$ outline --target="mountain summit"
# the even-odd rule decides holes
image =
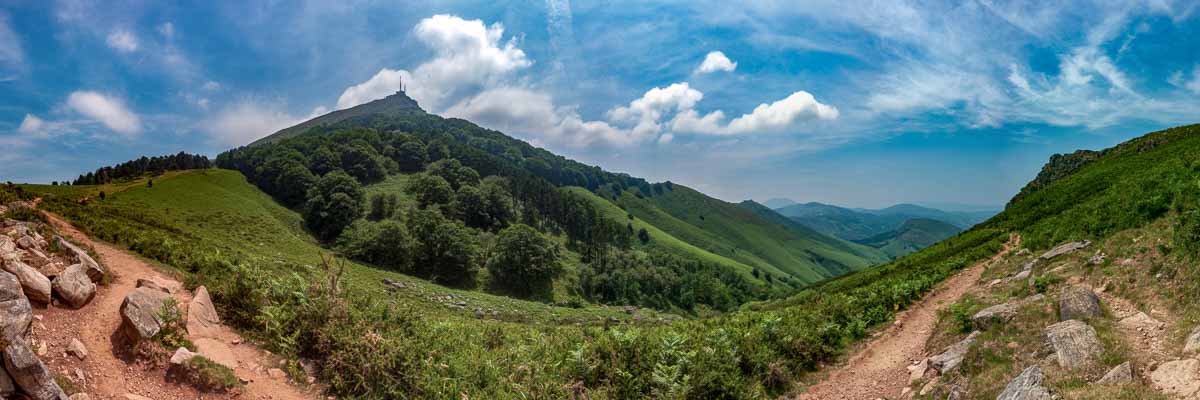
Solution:
[[[386,97],[346,109],[338,110],[313,118],[291,127],[286,128],[254,142],[250,146],[273,142],[296,136],[312,128],[332,125],[355,118],[376,114],[395,115],[411,113],[426,113],[416,101],[408,96],[402,91],[398,91]]]

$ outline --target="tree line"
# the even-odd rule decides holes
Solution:
[[[139,158],[114,165],[99,168],[93,172],[82,174],[73,181],[73,185],[97,185],[110,183],[114,181],[132,179],[148,175],[157,175],[167,171],[212,168],[213,164],[206,156],[181,152],[176,154],[150,157],[143,156]]]

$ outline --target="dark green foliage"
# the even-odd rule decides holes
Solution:
[[[310,229],[322,240],[329,240],[338,236],[344,228],[363,214],[363,203],[365,194],[360,184],[352,177],[341,171],[335,171],[320,178],[307,194],[308,201],[305,206],[305,220]]]
[[[382,193],[371,196],[369,212],[367,218],[372,221],[377,221],[390,218],[394,215],[398,206],[398,199],[395,193]]]
[[[557,243],[541,234],[536,230],[524,224],[516,224],[500,231],[497,236],[494,253],[486,265],[495,283],[509,291],[524,296],[540,295],[544,297],[548,295],[553,278],[562,272],[563,267],[560,260],[560,249]]]
[[[601,259],[580,273],[582,290],[587,298],[610,304],[638,304],[661,309],[677,309],[691,312],[697,305],[704,305],[717,310],[728,311],[735,309],[744,302],[764,296],[763,292],[736,273],[720,266],[679,257],[658,251],[653,251],[648,254],[639,252],[615,252],[610,256]]]
[[[11,219],[21,221],[48,223],[47,217],[35,209],[24,207],[15,207],[10,209],[6,212],[0,215],[0,222],[4,219]]]
[[[420,141],[414,138],[409,137],[400,143],[393,144],[392,151],[387,155],[398,163],[399,171],[407,173],[418,172],[424,169],[429,157],[425,147]]]
[[[320,146],[314,151],[310,157],[310,162],[308,166],[312,173],[318,176],[322,176],[337,169],[341,169],[341,157],[332,150],[330,146]]]
[[[364,143],[358,143],[344,147],[341,152],[341,165],[342,169],[362,183],[367,183],[376,182],[383,179],[387,174],[387,170],[380,154],[372,147]]]
[[[233,371],[229,368],[200,355],[194,355],[184,366],[184,379],[196,387],[204,391],[219,392],[223,392],[241,386],[241,383]]]
[[[650,236],[648,232],[645,228],[641,228],[638,232],[638,239],[644,244],[648,243],[650,240]]]
[[[446,180],[441,177],[427,174],[417,174],[409,182],[405,190],[416,198],[419,207],[424,208],[435,205],[442,205],[449,204],[454,195],[452,187]]]
[[[371,263],[378,266],[398,271],[406,271],[412,263],[415,242],[404,223],[390,219],[377,222],[372,222],[364,220],[357,220],[344,230],[336,241],[335,247],[346,257]]]
[[[160,330],[153,338],[154,341],[160,344],[166,349],[172,351],[178,348],[183,347],[195,351],[195,346],[191,341],[187,339],[187,333],[184,323],[183,315],[179,308],[177,300],[173,298],[168,298],[157,312],[156,316],[160,323]]]
[[[492,230],[503,228],[516,219],[517,215],[515,202],[507,188],[507,181],[502,178],[493,176],[485,179],[477,186],[463,186],[456,192],[450,207],[454,214],[468,226],[481,229]]]
[[[424,210],[414,210],[407,215],[409,231],[415,239],[414,264],[412,271],[415,275],[427,278],[439,283],[466,286],[473,286],[478,269],[480,247],[477,236],[460,222],[447,219],[437,210],[428,209]]]
[[[437,161],[428,165],[426,172],[431,175],[442,177],[456,190],[465,185],[474,185],[478,184],[480,177],[478,172],[471,168],[463,165],[459,160],[450,158]]]
[[[128,161],[112,166],[103,167],[95,171],[80,176],[72,183],[76,185],[93,185],[106,184],[116,180],[126,180],[141,177],[148,174],[157,175],[166,171],[211,168],[214,164],[204,155],[195,155],[181,152],[173,155],[149,157],[144,156],[137,159]]]

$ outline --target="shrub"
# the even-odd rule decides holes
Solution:
[[[517,224],[501,230],[497,237],[493,257],[489,260],[487,265],[494,282],[515,293],[526,296],[536,294],[547,296],[554,277],[561,273],[563,268],[559,259],[560,248],[558,244],[527,225]]]
[[[229,368],[200,355],[195,355],[188,361],[184,367],[185,372],[184,379],[199,389],[204,391],[223,392],[242,386],[234,371]]]
[[[195,351],[195,345],[188,339],[182,313],[179,309],[177,300],[173,298],[168,298],[163,304],[157,313],[157,317],[161,323],[159,332],[154,336],[153,340],[160,344],[168,350],[172,350],[182,347]]]

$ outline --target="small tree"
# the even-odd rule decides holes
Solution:
[[[439,204],[448,204],[452,198],[454,192],[449,183],[444,179],[440,177],[427,174],[418,174],[411,179],[405,189],[409,193],[414,195],[420,208],[425,208],[432,205]]]
[[[307,203],[305,209],[305,220],[309,227],[323,240],[329,240],[337,237],[345,227],[363,214],[364,191],[358,181],[341,170],[330,173],[319,179],[316,184],[309,190]]]
[[[478,172],[471,168],[463,165],[456,159],[451,158],[440,160],[429,164],[426,170],[429,174],[442,177],[456,190],[464,185],[475,185],[479,183],[480,178]]]
[[[516,224],[502,230],[497,236],[494,253],[488,264],[488,269],[496,283],[520,295],[549,294],[553,278],[562,272],[563,268],[559,258],[559,244],[546,237],[528,225]]]
[[[477,261],[480,253],[480,246],[478,237],[460,222],[448,220],[435,209],[425,209],[410,211],[408,228],[416,241],[414,252],[414,273],[444,284],[473,285],[478,269]]]
[[[147,187],[150,188],[154,187],[153,186],[153,179],[149,179],[147,183]]]
[[[650,236],[648,232],[645,228],[641,228],[638,232],[638,237],[640,241],[644,244],[648,243],[650,240]]]

